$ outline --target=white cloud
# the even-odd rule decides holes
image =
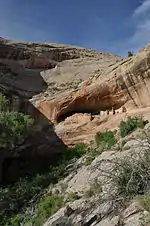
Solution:
[[[140,16],[144,14],[149,12],[150,8],[150,0],[146,0],[144,1],[143,1],[141,5],[135,9],[133,16],[135,17]]]
[[[148,44],[149,41],[150,43],[150,0],[144,0],[141,5],[135,9],[134,13],[133,14],[133,18],[135,26],[135,30],[133,36],[131,37],[131,41],[130,41],[134,48],[138,50],[143,47],[144,47],[144,45]]]
[[[125,40],[122,40],[122,43],[119,43],[118,46],[118,51],[121,55],[126,56],[128,51],[130,50],[135,52],[135,53],[142,49],[146,45],[150,42],[150,0],[146,0],[142,2],[140,6],[139,6],[135,9],[131,18],[131,22],[133,30],[133,34]]]

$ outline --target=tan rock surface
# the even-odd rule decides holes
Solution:
[[[55,98],[51,99],[46,98],[46,99],[37,104],[38,109],[44,113],[42,114],[46,114],[47,109],[49,109],[49,113],[48,117],[53,121],[59,121],[65,115],[67,116],[68,114],[78,112],[91,112],[110,109],[113,107],[116,109],[118,109],[124,105],[125,105],[127,109],[131,109],[145,107],[150,107],[149,97],[150,99],[150,82],[149,75],[150,53],[150,46],[146,46],[148,47],[142,51],[137,56],[127,59],[112,66],[107,70],[98,77],[92,84],[82,88],[82,89],[76,91],[68,92],[61,94]]]
[[[0,76],[0,84],[6,84],[7,86],[11,86],[20,90],[26,91],[26,95],[30,96],[30,97],[47,89],[46,95],[51,97],[55,94],[60,93],[65,90],[70,89],[68,90],[77,88],[80,83],[91,76],[94,76],[96,71],[102,72],[110,65],[115,63],[121,59],[120,57],[112,54],[99,53],[99,52],[78,47],[55,44],[51,44],[47,43],[44,44],[40,43],[24,43],[14,42],[2,39],[0,42],[0,59],[1,67],[3,67],[3,73],[7,76]],[[6,67],[10,67],[9,71]],[[15,73],[15,76],[11,76]]]
[[[48,120],[58,124],[55,127],[55,131],[66,144],[72,144],[82,141],[86,142],[93,138],[96,132],[108,129],[115,129],[121,120],[126,118],[129,115],[143,115],[150,120],[149,108],[150,104],[149,100],[150,96],[149,63],[150,65],[150,44],[146,47],[136,56],[123,60],[119,57],[112,54],[99,53],[95,51],[77,47],[53,44],[29,43],[20,43],[3,40],[1,40],[0,47],[0,61],[2,70],[0,80],[0,86],[1,88],[20,96],[17,102],[18,105],[17,109],[22,108],[22,104],[18,104],[25,101],[26,105],[24,107],[27,112],[37,119],[38,123],[43,124],[43,119],[41,119],[41,114]],[[37,108],[37,113],[30,108],[32,104]],[[122,113],[122,106],[126,106],[127,112]],[[111,111],[113,106],[116,114]],[[30,96],[30,100],[31,105],[27,103]],[[110,111],[108,116],[106,110]],[[100,115],[96,114],[100,111]],[[90,115],[92,112],[93,116]]]

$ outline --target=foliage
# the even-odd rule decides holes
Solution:
[[[89,198],[93,196],[94,194],[94,189],[92,188],[88,188],[90,189],[86,190],[85,195],[86,198]]]
[[[116,131],[106,131],[104,132],[98,132],[95,137],[96,144],[96,148],[92,143],[92,146],[87,149],[86,154],[86,159],[85,164],[86,166],[91,164],[92,162],[95,158],[95,157],[99,155],[104,151],[108,149],[113,147],[117,142],[116,138],[115,140],[115,135]]]
[[[95,158],[97,156],[93,155],[95,156],[92,156],[92,153],[88,153],[88,155],[86,157],[85,166],[91,165],[91,164]]]
[[[127,158],[120,160],[120,161],[117,166],[115,175],[114,176],[114,181],[118,190],[120,194],[128,196],[132,196],[140,194],[144,192],[147,188],[149,182],[150,174],[150,161],[148,155],[145,155],[145,156],[138,159],[138,160],[130,158],[131,159]]]
[[[38,174],[34,177],[28,178],[23,178],[19,181],[10,186],[0,187],[0,225],[20,225],[20,223],[24,221],[23,213],[25,213],[30,201],[38,203],[40,201],[39,208],[39,212],[41,210],[45,211],[39,216],[41,220],[47,213],[44,207],[52,204],[54,207],[50,211],[52,214],[61,201],[61,200],[56,198],[50,198],[47,200],[41,201],[40,198],[47,187],[51,184],[55,184],[67,171],[66,167],[84,154],[86,153],[86,145],[81,143],[72,148],[68,148],[65,153],[61,154],[59,159],[54,165],[49,167],[44,173]],[[26,138],[30,131],[33,123],[32,119],[28,116],[18,112],[13,111],[8,108],[8,103],[5,97],[0,93],[0,147],[12,148],[21,143]]]
[[[100,145],[106,148],[110,148],[116,144],[117,142],[117,140],[115,138],[115,132],[111,131],[104,131],[106,132],[101,133],[103,132],[98,132],[95,137],[96,144],[99,145]]]
[[[78,199],[79,199],[79,197],[77,193],[75,192],[71,192],[68,194],[67,201],[74,201]]]
[[[132,57],[134,55],[133,51],[128,51],[128,57]]]
[[[40,174],[38,174],[34,177],[30,178],[19,179],[21,180],[10,186],[4,188],[0,188],[0,225],[6,225],[13,226],[16,224],[11,223],[15,221],[22,222],[24,218],[19,216],[22,213],[24,213],[29,204],[30,199],[34,204],[35,200],[38,204],[39,200],[40,202],[39,197],[43,196],[45,189],[46,189],[51,185],[49,184],[54,184],[58,182],[59,179],[63,177],[64,173],[66,173],[66,168],[70,163],[76,159],[80,158],[85,152],[86,151],[86,147],[84,144],[80,144],[72,148],[68,148],[68,150],[60,156],[60,160],[53,166],[50,166],[48,170]],[[17,225],[17,226],[21,225],[19,224]]]
[[[145,210],[149,212],[150,212],[150,194],[145,194],[147,195],[142,195],[138,196],[138,199],[141,205],[144,209]]]
[[[63,158],[66,159],[78,158],[76,159],[80,158],[83,154],[85,154],[87,149],[87,145],[83,143],[80,143],[78,144],[72,148],[68,148],[67,152],[63,154]]]
[[[124,138],[121,142],[121,148],[123,148],[127,142],[126,138],[125,140]]]
[[[33,121],[29,116],[13,111],[9,111],[3,112],[4,111],[0,112],[0,146],[3,147],[11,147],[20,143],[24,140],[31,130],[31,126],[33,125]]]
[[[104,148],[101,146],[95,146],[97,147],[92,146],[94,147],[89,147],[87,150],[85,157],[86,157],[85,164],[87,166],[91,164],[94,159],[104,151]]]
[[[8,108],[8,102],[5,96],[1,93],[0,94],[0,111],[6,111]]]
[[[119,126],[120,132],[121,137],[125,137],[126,136],[138,128],[144,128],[144,127],[148,122],[149,121],[145,120],[141,117],[142,118],[134,117],[129,117],[128,116],[127,121],[121,121]]]
[[[148,216],[144,216],[139,219],[140,221],[140,226],[149,226],[150,220],[150,213]]]
[[[63,205],[64,204],[63,197],[59,196],[47,196],[43,198],[38,205],[37,210],[36,216],[33,219],[33,225],[35,226],[39,226],[43,225],[43,224],[46,220],[47,219],[61,208]]]
[[[8,102],[5,96],[1,93],[0,94],[0,147],[9,147],[7,148],[13,147],[22,142],[27,136],[31,130],[31,128],[33,124],[33,120],[28,116],[18,112],[14,111],[8,109]]]

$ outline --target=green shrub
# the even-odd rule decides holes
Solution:
[[[121,148],[123,148],[127,142],[128,141],[124,139],[124,140],[121,141]]]
[[[21,180],[10,186],[4,188],[0,188],[0,221],[0,225],[8,225],[6,224],[13,226],[12,221],[17,221],[18,219],[18,215],[16,214],[23,214],[29,204],[29,201],[33,199],[37,196],[37,197],[44,192],[46,188],[53,184],[57,183],[60,178],[63,177],[64,173],[66,173],[66,166],[73,162],[71,160],[80,158],[85,152],[86,150],[86,145],[82,144],[80,144],[72,148],[70,148],[64,153],[60,156],[60,160],[53,166],[51,166],[44,172],[40,174],[38,174],[34,177],[30,178],[19,179]],[[19,222],[22,222],[24,218],[19,218]],[[38,202],[38,198],[36,198],[37,203]]]
[[[74,201],[78,199],[79,199],[79,197],[77,193],[75,192],[71,192],[68,194],[67,201]]]
[[[133,51],[128,51],[128,57],[132,57],[134,55]]]
[[[5,96],[1,93],[0,94],[0,111],[6,111],[8,108],[8,101]]]
[[[91,197],[95,194],[94,189],[90,188],[89,189],[85,191],[85,196],[86,198],[90,198]]]
[[[91,164],[94,159],[104,151],[104,150],[103,146],[93,147],[95,146],[88,148],[85,156],[86,157],[85,164],[87,166]]]
[[[20,226],[21,221],[19,216],[17,214],[16,216],[12,217],[9,222],[4,225],[6,226]]]
[[[92,156],[90,152],[89,155],[86,156],[85,165],[86,166],[91,165],[91,164],[95,158],[97,156]]]
[[[78,144],[74,147],[73,148],[69,148],[67,152],[66,153],[67,158],[79,158],[86,153],[87,147],[87,145],[83,143],[80,143]]]
[[[0,148],[2,147],[6,147],[8,148],[13,147],[21,143],[28,135],[31,130],[33,124],[33,120],[28,116],[18,112],[8,109],[8,102],[4,95],[1,92],[0,95]]]
[[[127,121],[121,121],[119,126],[120,132],[121,137],[124,137],[131,133],[138,128],[144,128],[144,127],[148,122],[149,121],[145,120],[141,117],[142,118],[134,117],[128,117]]]
[[[133,159],[132,162],[131,162],[129,158],[124,159],[120,160],[120,161],[116,167],[116,172],[114,177],[114,181],[117,187],[120,194],[127,196],[132,196],[140,194],[142,194],[147,188],[150,176],[150,163],[147,157],[145,156],[146,157],[142,157],[138,160]]]
[[[33,120],[28,116],[18,112],[10,111],[2,112],[4,111],[0,112],[0,146],[3,147],[11,147],[12,145],[16,145],[22,142],[27,136],[31,130],[31,128],[33,124]]]
[[[63,197],[59,196],[47,196],[43,198],[39,203],[37,208],[37,212],[36,215],[33,220],[33,225],[36,226],[40,226],[44,224],[47,219],[61,208],[64,204]]]
[[[144,195],[138,196],[138,199],[141,205],[144,209],[145,210],[149,212],[150,212],[150,194],[148,194]]]
[[[97,145],[100,145],[106,148],[110,148],[116,144],[117,142],[117,140],[115,138],[115,132],[111,131],[108,131],[104,132],[98,132],[95,137],[95,140]]]
[[[150,214],[146,216],[144,216],[139,219],[140,220],[139,224],[140,222],[140,226],[149,226],[150,224]]]
[[[99,155],[104,151],[107,149],[108,149],[114,146],[117,142],[117,140],[115,138],[115,132],[117,131],[108,131],[104,132],[98,132],[95,136],[96,146],[95,148],[93,142],[91,146],[92,147],[87,148],[86,155],[86,159],[85,164],[86,166],[90,165],[95,158],[95,157]]]

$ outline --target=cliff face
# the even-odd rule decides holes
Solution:
[[[2,84],[13,87],[15,89],[25,92],[28,97],[32,97],[32,96],[41,92],[47,89],[47,94],[51,97],[55,94],[60,93],[67,89],[73,89],[78,87],[79,83],[88,78],[95,73],[96,70],[104,71],[105,68],[114,63],[120,60],[120,57],[110,54],[99,53],[95,51],[89,50],[83,48],[61,45],[54,44],[22,43],[13,42],[5,40],[0,40],[0,63],[2,74],[1,72],[0,84]]]
[[[93,112],[113,109],[119,109],[124,105],[128,110],[136,108],[150,107],[150,78],[150,46],[147,46],[144,50],[134,57],[123,60],[113,65],[108,68],[102,73],[97,72],[96,74],[97,78],[92,80],[91,85],[85,84],[80,89],[61,94],[55,98],[51,99],[45,98],[45,100],[41,100],[37,105],[38,109],[46,115],[48,110],[48,117],[53,121],[59,121],[59,119],[73,113],[82,112]]]
[[[11,107],[15,110],[22,111],[31,115],[35,120],[37,126],[35,133],[28,141],[28,144],[24,145],[14,152],[4,151],[4,155],[0,162],[0,181],[7,182],[13,181],[25,173],[31,174],[38,172],[51,162],[56,153],[65,151],[66,147],[62,140],[58,136],[52,123],[51,116],[50,117],[51,107],[49,110],[49,104],[41,111],[36,107],[37,101],[42,103],[44,99],[54,98],[64,92],[66,96],[66,91],[70,91],[78,88],[79,84],[95,75],[95,71],[99,71],[101,73],[111,64],[113,64],[120,60],[121,58],[112,54],[108,54],[100,53],[82,48],[55,44],[25,43],[12,42],[4,39],[0,39],[0,90],[4,92],[10,101]],[[33,167],[33,161],[35,162]]]
[[[2,39],[0,41],[0,66],[1,70],[0,83],[0,88],[4,90],[11,97],[13,105],[18,109],[22,109],[35,118],[39,125],[43,125],[44,121],[42,115],[48,120],[56,124],[62,122],[60,126],[56,125],[56,130],[61,127],[67,129],[65,125],[65,119],[75,114],[86,114],[101,112],[101,115],[108,115],[104,112],[109,111],[113,108],[117,112],[121,112],[121,108],[125,106],[128,112],[136,109],[149,107],[150,89],[149,71],[150,59],[150,44],[146,47],[137,55],[124,60],[117,56],[112,54],[99,53],[95,51],[77,47],[56,44],[24,43],[13,42]],[[103,119],[101,116],[99,119],[95,118],[99,124],[103,124]],[[81,122],[83,116],[79,115],[80,121]],[[70,117],[70,125],[69,132],[72,125]],[[81,123],[76,123],[80,128]],[[120,118],[120,114],[116,117]],[[106,120],[110,121],[110,117]],[[59,131],[57,133],[63,133]]]
[[[52,44],[24,43],[19,43],[1,39],[0,42],[0,67],[1,71],[0,82],[0,88],[7,91],[9,94],[11,91],[11,96],[14,95],[20,96],[20,102],[33,98],[32,102],[36,107],[37,102],[41,101],[40,105],[43,110],[41,111],[48,119],[53,121],[51,114],[54,114],[49,99],[56,98],[54,106],[57,110],[57,101],[58,95],[63,95],[60,100],[64,97],[68,99],[66,91],[74,92],[76,89],[75,95],[80,95],[81,92],[76,92],[84,85],[83,82],[90,84],[95,76],[101,74],[111,65],[121,60],[121,58],[112,54],[99,53],[95,51],[82,48],[62,45]],[[72,109],[76,108],[76,104],[74,102]],[[42,100],[48,100],[45,105]],[[53,117],[57,120],[57,114]],[[86,111],[87,106],[85,106]],[[28,109],[26,109],[27,113]]]

